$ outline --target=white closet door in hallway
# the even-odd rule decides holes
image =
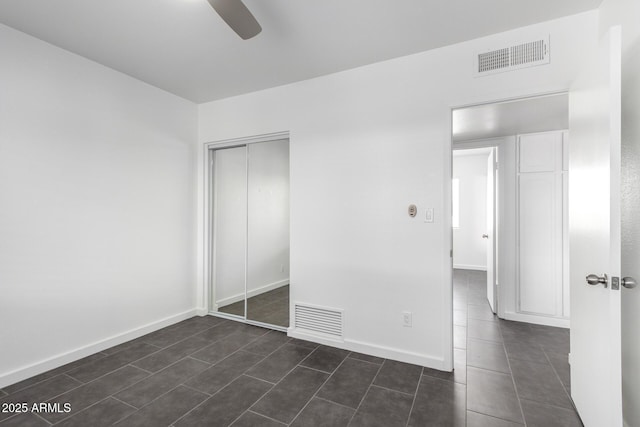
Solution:
[[[567,142],[567,132],[557,131],[518,136],[518,270],[518,311],[527,314],[563,318],[568,318],[568,283],[564,279],[566,264],[565,248],[566,240],[564,235],[566,206],[567,157],[563,148]]]

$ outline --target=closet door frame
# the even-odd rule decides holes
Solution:
[[[247,285],[247,261],[248,251],[245,251],[245,308],[243,317],[228,314],[213,310],[213,303],[212,299],[214,282],[214,252],[215,236],[212,228],[214,211],[213,198],[213,153],[216,150],[240,147],[247,147],[252,144],[286,139],[290,140],[290,135],[288,131],[214,141],[204,144],[203,167],[204,172],[203,193],[204,223],[203,228],[204,237],[203,254],[203,269],[204,285],[202,290],[203,294],[203,299],[206,303],[207,313],[211,315],[245,323],[269,328],[286,332],[288,328],[273,325],[247,319],[246,289]]]

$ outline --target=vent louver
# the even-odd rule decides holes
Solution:
[[[342,310],[329,309],[313,306],[299,304],[295,303],[295,327],[336,337],[342,338],[343,330]]]
[[[492,50],[478,54],[476,60],[475,75],[480,76],[535,66],[549,63],[550,58],[549,41],[549,36],[541,39],[508,47]]]

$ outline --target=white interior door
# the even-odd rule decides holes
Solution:
[[[601,41],[593,62],[586,65],[570,91],[569,120],[571,135],[569,161],[569,228],[570,250],[571,316],[571,393],[577,409],[586,427],[622,426],[621,359],[621,291],[613,289],[614,279],[620,278],[620,171],[621,75],[621,32],[619,27],[612,27]],[[584,278],[589,274],[608,275],[607,287],[603,284],[589,285]]]
[[[496,314],[496,297],[495,286],[496,282],[495,253],[495,188],[495,176],[496,168],[495,149],[491,149],[487,163],[487,190],[486,211],[487,233],[482,237],[486,237],[487,251],[486,249],[487,259],[487,298],[492,311]]]

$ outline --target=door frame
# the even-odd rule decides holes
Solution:
[[[558,90],[526,93],[511,97],[487,99],[472,98],[468,101],[463,101],[449,105],[447,117],[449,133],[444,151],[444,166],[443,170],[444,180],[443,192],[444,200],[444,222],[445,242],[449,243],[447,250],[450,257],[444,262],[445,278],[449,284],[449,289],[446,300],[450,308],[446,333],[448,340],[444,340],[451,345],[444,346],[446,350],[444,359],[453,361],[453,280],[453,231],[451,218],[452,212],[452,193],[451,184],[453,169],[453,151],[455,147],[461,147],[465,143],[467,148],[478,148],[496,146],[495,144],[486,144],[487,140],[474,140],[457,143],[453,141],[453,111],[459,109],[492,104],[516,101],[549,96],[565,94],[569,93],[569,87]],[[504,305],[505,291],[503,286],[498,286],[498,317],[504,317]],[[499,236],[505,236],[499,222],[495,225]],[[500,265],[500,254],[496,252],[496,262]],[[504,198],[498,195],[502,204]],[[498,157],[500,160],[500,152],[498,148]],[[500,167],[498,167],[497,175],[500,173]],[[504,245],[497,245],[504,249]]]
[[[482,148],[493,148],[497,159],[496,164],[499,161],[502,138],[491,138],[493,139],[475,140],[453,143],[451,149],[452,155],[452,168],[451,172],[453,178],[453,151],[458,151]],[[495,173],[493,203],[494,203],[493,215],[494,229],[494,236],[491,240],[493,243],[493,251],[494,277],[498,276],[495,266],[499,265],[498,261],[497,240],[495,236],[501,237],[503,234],[499,227],[499,223],[498,219],[501,206],[496,206],[496,197],[499,201],[499,203],[503,203],[504,197],[498,197],[498,184],[500,171],[498,168]],[[498,284],[494,279],[494,301],[499,311],[502,305],[500,302],[502,298]],[[453,226],[452,228],[452,249],[453,247]],[[452,276],[453,274],[453,257],[452,259]]]
[[[252,145],[257,143],[288,139],[291,147],[290,131],[283,131],[271,133],[213,141],[203,144],[203,162],[202,166],[204,171],[203,178],[203,210],[204,222],[203,229],[204,233],[203,256],[203,269],[204,285],[202,291],[202,296],[207,314],[252,325],[263,327],[280,331],[287,332],[288,328],[247,319],[246,289],[247,283],[246,277],[247,273],[247,252],[245,252],[245,313],[243,317],[213,311],[212,293],[212,286],[214,286],[214,267],[213,257],[215,249],[215,241],[212,221],[214,216],[212,190],[211,182],[213,178],[212,151]],[[291,170],[289,166],[289,177],[291,181]],[[290,290],[292,285],[290,281]]]

